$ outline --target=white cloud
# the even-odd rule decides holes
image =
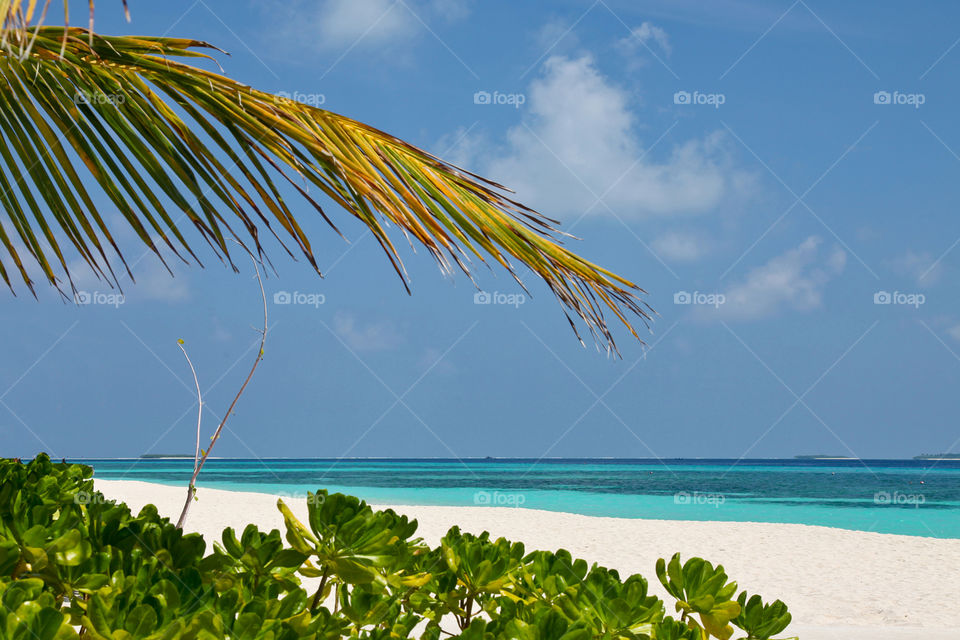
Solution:
[[[289,35],[286,39],[300,43],[305,41],[318,49],[342,53],[352,48],[365,49],[393,49],[393,45],[406,45],[428,33],[421,21],[430,24],[462,20],[469,15],[470,5],[464,0],[407,0],[403,2],[396,0],[324,0],[320,2],[295,2],[279,12],[273,11],[273,18],[279,23],[282,18],[284,26],[278,28]]]
[[[749,182],[747,174],[732,167],[725,136],[720,132],[674,146],[661,162],[644,156],[645,146],[636,134],[636,119],[627,92],[603,77],[590,56],[574,58],[553,55],[544,63],[542,75],[529,86],[522,123],[509,129],[500,148],[487,147],[468,165],[480,168],[482,173],[515,189],[520,199],[548,215],[575,220],[588,211],[588,215],[611,216],[611,211],[595,201],[599,195],[615,214],[624,219],[702,213],[716,207],[726,198],[740,194]],[[662,141],[657,153],[668,147]]]
[[[218,317],[214,317],[212,320],[213,327],[211,335],[212,339],[216,342],[230,342],[233,338],[233,333],[222,323]]]
[[[123,250],[136,282],[131,281],[125,267],[107,243],[103,242],[105,252],[120,287],[112,286],[103,276],[99,277],[82,257],[76,256],[68,239],[59,231],[55,236],[66,255],[70,281],[56,259],[54,251],[45,239],[40,239],[42,250],[50,261],[62,291],[69,297],[71,291],[70,282],[78,292],[117,294],[122,292],[126,301],[155,300],[165,302],[178,302],[189,298],[190,291],[187,270],[173,253],[168,250],[157,235],[152,239],[177,277],[171,275],[156,256],[151,253],[140,257],[139,251],[147,251],[122,218],[114,215],[110,221],[118,244]],[[39,296],[43,299],[61,300],[60,293],[47,283],[46,276],[23,244],[14,241],[15,249],[20,256]],[[19,280],[19,272],[11,272],[15,291],[20,295],[26,289]]]
[[[455,373],[458,371],[449,354],[434,347],[428,347],[423,353],[419,360],[419,366],[423,368],[426,372],[448,375]]]
[[[366,323],[359,321],[351,314],[344,312],[338,312],[335,316],[333,322],[336,333],[353,349],[357,351],[381,351],[394,348],[400,342],[401,337],[395,326],[391,322],[385,321]]]
[[[954,340],[960,341],[960,323],[948,329],[947,332]]]
[[[449,21],[455,21],[464,19],[470,14],[470,3],[466,0],[431,0],[429,6],[432,11],[443,18]]]
[[[142,245],[138,246],[129,230],[118,223],[118,244],[132,246],[137,250],[126,250],[125,254],[134,278],[132,282],[122,263],[115,258],[111,261],[126,302],[155,301],[171,303],[184,301],[190,297],[189,280],[186,274],[187,270],[177,257],[168,249],[159,236],[153,236],[153,241],[160,251],[169,267],[173,270],[173,276],[152,252],[138,259],[136,252],[141,250]],[[82,259],[78,258],[68,264],[75,287],[80,291],[95,292],[120,292],[115,289],[111,289],[108,283],[100,279]]]
[[[580,40],[575,29],[570,29],[569,21],[558,17],[553,17],[543,24],[534,35],[532,43],[534,50],[544,52],[543,56],[549,53],[557,54],[570,51],[580,46]]]
[[[904,253],[891,261],[891,266],[896,273],[914,279],[917,286],[931,286],[936,283],[942,272],[942,265],[928,252],[916,252],[908,250]]]
[[[707,252],[707,243],[705,239],[695,234],[683,232],[667,232],[655,238],[651,244],[652,250],[664,260],[678,262],[693,262],[703,257]]]
[[[640,26],[632,29],[630,35],[618,41],[618,47],[626,53],[635,54],[641,50],[651,52],[656,48],[663,54],[669,56],[672,51],[667,33],[661,28],[644,21]]]
[[[838,246],[829,252],[820,251],[821,239],[812,235],[797,247],[771,259],[765,264],[750,271],[743,282],[735,285],[724,293],[726,300],[716,311],[722,318],[735,319],[754,319],[773,315],[785,308],[801,311],[808,311],[821,306],[824,286],[844,270],[847,255]]]
[[[416,34],[418,25],[413,15],[400,3],[393,0],[328,0],[321,4],[315,19],[317,43],[321,48],[342,48],[357,44],[364,44],[370,46],[410,39]]]
[[[175,258],[166,257],[167,263],[174,271],[173,275],[165,268],[155,256],[148,256],[143,262],[150,261],[145,266],[142,262],[139,268],[133,268],[136,284],[127,283],[124,287],[125,292],[130,300],[154,300],[164,302],[181,302],[189,297],[188,281],[184,273],[176,268]]]
[[[488,149],[487,141],[480,136],[470,135],[471,128],[459,127],[454,131],[439,138],[432,152],[451,164],[467,169],[486,153]]]

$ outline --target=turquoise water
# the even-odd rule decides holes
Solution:
[[[317,488],[354,494],[376,504],[487,505],[551,510],[598,516],[684,520],[779,522],[820,525],[857,530],[945,538],[960,538],[960,462],[885,460],[864,461],[780,460],[569,460],[471,459],[467,460],[303,459],[210,459],[198,480],[200,487],[276,493],[298,498]],[[148,459],[75,460],[94,466],[96,478],[136,480],[185,486],[192,470],[192,460]]]

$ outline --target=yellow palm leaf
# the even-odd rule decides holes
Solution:
[[[561,302],[575,332],[578,317],[600,343],[616,348],[604,312],[610,312],[635,336],[634,319],[647,323],[650,317],[637,285],[567,250],[555,222],[511,199],[504,187],[448,163],[393,136],[350,118],[253,89],[221,75],[187,64],[183,59],[209,57],[210,44],[189,39],[103,36],[78,27],[24,26],[39,18],[35,1],[0,0],[0,15],[5,16],[0,62],[0,202],[9,224],[0,224],[1,276],[10,288],[15,275],[34,291],[26,266],[35,263],[49,282],[59,286],[61,271],[72,287],[63,244],[77,250],[89,267],[109,282],[117,282],[107,255],[124,256],[88,192],[89,177],[107,195],[143,243],[160,256],[154,237],[180,257],[200,261],[173,215],[180,211],[219,256],[230,263],[229,239],[249,242],[262,258],[261,235],[272,234],[291,255],[301,255],[317,269],[310,242],[285,202],[275,181],[288,182],[336,230],[336,225],[311,192],[320,192],[368,226],[406,285],[404,265],[386,227],[393,225],[430,252],[444,270],[471,273],[471,261],[492,259],[516,276],[516,265],[523,265],[545,282]]]

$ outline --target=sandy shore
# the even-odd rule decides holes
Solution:
[[[411,505],[390,507],[419,520],[418,536],[435,545],[451,525],[476,533],[487,530],[493,535],[524,542],[528,550],[566,548],[575,556],[619,570],[622,576],[637,572],[647,577],[655,593],[669,602],[654,574],[655,561],[679,551],[686,557],[697,555],[723,565],[740,587],[770,600],[778,598],[787,603],[795,619],[787,634],[807,640],[957,640],[960,636],[960,611],[955,606],[960,590],[960,541],[841,530],[826,527],[786,524],[671,521],[607,518],[503,507],[444,507]],[[202,533],[209,545],[227,525],[239,529],[255,521],[261,529],[284,528],[274,495],[200,488],[185,528]],[[177,519],[186,490],[144,482],[96,480],[96,487],[109,498],[125,501],[135,512],[148,502],[156,505],[162,514]],[[285,499],[296,515],[306,522],[306,507],[303,499]]]

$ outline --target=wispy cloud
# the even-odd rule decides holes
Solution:
[[[926,287],[934,285],[942,274],[943,267],[930,252],[922,251],[907,250],[902,254],[893,259],[890,263],[891,268],[899,275],[912,278],[918,287]]]
[[[652,248],[662,259],[673,262],[692,262],[702,259],[708,252],[708,241],[699,234],[677,231],[672,231],[660,235],[653,240],[651,244]]]
[[[666,31],[650,22],[643,22],[641,25],[632,29],[630,35],[623,38],[617,42],[617,47],[625,54],[633,58],[647,59],[649,52],[658,52],[657,55],[671,56],[672,48]]]
[[[167,271],[156,257],[152,255],[144,259],[133,272],[137,282],[124,287],[128,297],[132,300],[143,299],[172,303],[184,301],[189,298],[190,292],[188,279],[181,269],[174,268],[174,275]],[[168,258],[167,263],[175,268],[176,263]]]
[[[119,289],[98,275],[81,256],[75,255],[67,238],[58,231],[55,236],[60,246],[66,248],[66,264],[71,277],[68,281],[65,271],[52,261],[54,271],[65,294],[70,295],[70,280],[78,292],[123,293],[125,301],[158,301],[172,303],[188,300],[190,296],[189,266],[183,264],[163,243],[159,235],[151,238],[174,273],[174,276],[164,267],[159,258],[147,249],[129,228],[122,218],[114,215],[110,221],[115,229],[114,235],[120,247],[124,247],[124,255],[135,279],[130,278],[123,263],[112,253],[106,254],[119,284]],[[46,277],[34,260],[24,260],[27,270],[41,299],[61,300],[60,294],[46,282]],[[46,255],[50,257],[55,254],[47,241],[41,238],[40,242]],[[19,243],[13,244],[21,258],[30,254],[25,246]],[[20,291],[20,284],[14,280],[15,289]]]
[[[763,265],[751,270],[743,281],[733,286],[725,292],[725,303],[714,309],[703,307],[703,313],[733,320],[750,320],[772,316],[785,309],[807,311],[820,307],[822,303],[823,291],[827,283],[843,271],[846,263],[846,254],[838,246],[827,252],[821,250],[822,239],[812,235],[795,248],[773,258]]]
[[[949,328],[946,332],[955,340],[960,341],[960,323]]]
[[[357,46],[375,46],[407,40],[416,35],[418,26],[415,19],[402,4],[393,0],[328,0],[320,4],[315,16],[315,22],[317,29],[317,44],[322,48],[335,49],[350,46],[362,38]]]
[[[408,45],[428,33],[421,20],[429,23],[458,21],[468,17],[470,9],[469,3],[461,0],[324,0],[320,2],[295,2],[283,11],[284,19],[286,33],[298,42],[305,42],[316,49],[342,53],[350,49],[363,50],[382,50]]]
[[[433,373],[444,375],[450,375],[458,372],[457,368],[450,356],[444,357],[445,353],[440,349],[433,347],[428,347],[421,356],[418,363],[420,367]]]
[[[429,7],[434,13],[449,21],[453,21],[465,19],[470,14],[471,8],[471,2],[468,0],[430,0]]]
[[[356,318],[353,314],[345,312],[338,312],[333,319],[333,327],[336,332],[352,349],[362,352],[371,352],[388,350],[396,347],[401,341],[401,336],[394,324],[389,321],[364,322]]]

